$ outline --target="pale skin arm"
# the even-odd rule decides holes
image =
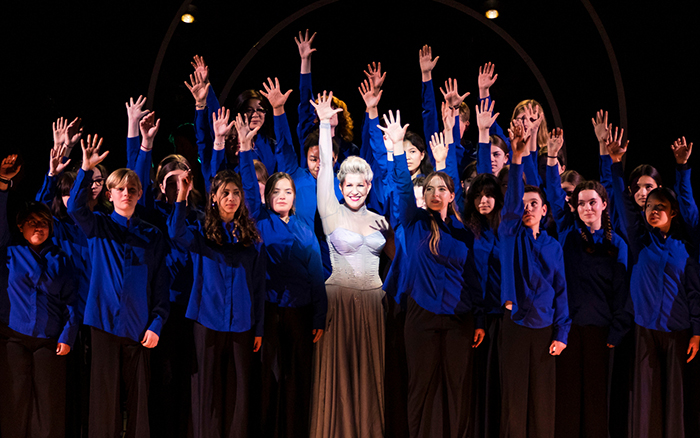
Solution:
[[[311,73],[311,54],[317,50],[311,47],[316,35],[316,31],[310,37],[308,28],[305,33],[299,32],[298,37],[295,37],[295,41],[298,47],[299,53],[301,59],[301,63],[300,74],[306,74]]]
[[[443,101],[441,105],[441,110],[443,125],[444,140],[447,145],[454,143],[453,129],[455,122],[456,117],[459,111],[458,108],[452,107],[448,105],[448,103]]]
[[[127,110],[128,122],[128,130],[127,137],[131,138],[139,136],[140,122],[149,112],[149,110],[142,109],[146,101],[146,97],[139,96],[135,102],[132,96],[129,101],[125,105]]]
[[[424,45],[419,51],[419,62],[421,70],[422,77],[422,81],[425,82],[432,80],[432,72],[440,56],[432,58],[432,50],[430,46]]]

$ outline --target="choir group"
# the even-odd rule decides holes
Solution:
[[[154,163],[152,153],[160,122],[141,97],[127,101],[126,167],[109,172],[103,165],[102,138],[83,134],[80,119],[55,121],[48,171],[38,194],[13,218],[8,217],[8,200],[23,159],[15,154],[0,159],[0,437],[19,437],[439,437],[684,437],[698,431],[700,367],[695,357],[700,347],[700,219],[690,180],[691,144],[683,137],[673,141],[667,157],[677,163],[674,186],[665,185],[653,165],[640,165],[625,178],[622,161],[628,147],[623,131],[610,125],[607,112],[600,111],[591,119],[599,147],[599,179],[584,179],[565,158],[563,130],[548,129],[542,106],[532,99],[520,102],[505,125],[489,92],[498,77],[491,62],[478,70],[479,103],[472,113],[453,78],[445,81],[439,112],[432,77],[437,61],[428,45],[418,51],[422,80],[423,136],[406,128],[398,110],[378,113],[385,77],[380,64],[369,64],[359,91],[366,104],[360,146],[353,143],[353,121],[345,103],[330,92],[312,93],[311,63],[314,37],[307,31],[295,38],[301,59],[299,120],[294,138],[284,109],[291,92],[269,77],[260,91],[244,90],[228,109],[219,104],[203,58],[196,56],[187,86],[195,100],[196,153],[184,148]],[[478,146],[466,139],[470,123],[477,126]]]

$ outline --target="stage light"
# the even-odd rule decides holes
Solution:
[[[492,20],[498,17],[499,15],[499,14],[498,10],[494,9],[489,9],[491,10],[486,11],[485,15],[488,19],[492,19]]]
[[[188,13],[186,13],[182,15],[181,20],[182,22],[187,23],[189,24],[194,22],[195,20],[194,16]]]
[[[195,5],[189,4],[186,11],[181,17],[181,21],[188,24],[194,23],[197,19],[198,15],[198,9]]]

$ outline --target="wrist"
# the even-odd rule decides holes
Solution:
[[[440,171],[446,169],[446,161],[436,161],[436,165],[435,169],[436,171]]]
[[[479,95],[480,99],[484,99],[489,97],[490,96],[490,92],[489,88],[481,88],[480,86],[479,91]]]
[[[6,190],[11,187],[13,186],[12,178],[9,178],[5,176],[0,175],[0,190]]]
[[[198,101],[195,104],[196,111],[197,110],[204,110],[206,107],[206,102],[202,102]]]
[[[144,138],[141,144],[141,150],[146,151],[146,152],[151,151],[153,146],[151,141],[145,138]]]
[[[432,80],[432,72],[430,71],[426,71],[428,72],[422,72],[422,82],[428,82]]]
[[[284,114],[285,113],[284,106],[281,106],[277,107],[273,107],[273,115],[276,116],[280,116]]]

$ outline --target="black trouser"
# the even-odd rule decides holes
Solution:
[[[196,359],[196,367],[192,376],[192,415],[194,438],[222,438],[248,438],[249,418],[249,394],[254,335],[250,330],[243,333],[214,331],[194,321],[194,339]]]
[[[405,338],[408,372],[408,414],[409,430],[411,438],[422,437],[465,437],[469,435],[472,391],[472,346],[474,334],[474,321],[471,313],[456,315],[439,315],[424,309],[408,296],[405,329]],[[387,399],[391,400],[391,395],[387,395]]]
[[[684,384],[683,377],[689,340],[688,331],[663,332],[636,326],[636,351],[632,401],[631,436],[638,438],[654,438],[661,437],[672,438],[684,436]]]
[[[142,438],[150,438],[150,432],[148,412],[148,398],[150,375],[150,350],[134,340],[116,336],[96,328],[91,328],[92,359],[90,389],[90,406],[89,433],[90,437],[117,437],[121,434],[123,421],[121,411],[121,392],[122,382],[126,391],[127,437]]]
[[[486,314],[486,334],[481,346],[474,351],[474,376],[476,398],[474,405],[474,437],[490,438],[499,436],[501,413],[500,366],[498,348],[498,340],[502,318],[502,314]]]
[[[387,309],[385,340],[385,368],[384,389],[386,401],[385,406],[385,437],[390,438],[405,438],[409,437],[408,428],[407,408],[408,392],[408,373],[404,332],[406,313],[392,296],[384,295]]]
[[[0,434],[4,437],[32,438],[57,437],[65,437],[65,393],[66,357],[56,355],[57,339],[37,338],[21,334],[3,325],[0,329]]]
[[[311,305],[298,308],[286,307],[279,307],[275,304],[265,301],[265,332],[262,349],[262,374],[263,392],[262,427],[265,437],[307,437],[309,433],[309,423],[310,401],[312,386],[313,334],[313,309]]]
[[[170,312],[166,323],[162,328],[160,340],[157,347],[153,349],[151,357],[151,384],[149,402],[151,414],[150,419],[152,438],[160,437],[167,438],[187,437],[191,426],[191,381],[193,354],[194,350],[193,329],[193,321],[185,317],[186,307],[175,303],[171,303]]]
[[[557,437],[568,438],[584,437],[588,438],[607,437],[608,433],[608,368],[611,351],[607,346],[608,327],[582,326],[572,324],[566,348],[556,360],[556,424],[555,431]]]
[[[88,438],[90,373],[91,359],[90,337],[91,327],[81,324],[72,349],[66,357],[67,363],[66,392],[66,433],[67,437]]]
[[[552,327],[533,329],[516,324],[511,318],[511,311],[506,310],[503,317],[499,341],[499,350],[501,361],[501,375],[502,409],[500,436],[511,438],[550,438],[554,436],[555,388],[555,358],[549,354],[549,347],[552,341]]]

